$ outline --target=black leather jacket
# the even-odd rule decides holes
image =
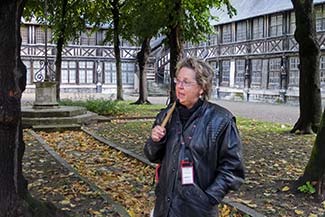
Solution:
[[[165,137],[159,142],[153,142],[150,137],[145,144],[144,151],[148,159],[152,162],[161,164],[160,171],[159,181],[156,187],[156,202],[154,212],[154,217],[214,217],[218,216],[217,204],[219,204],[228,191],[238,189],[243,182],[244,178],[244,170],[242,154],[242,146],[233,115],[225,109],[217,105],[205,101],[191,116],[183,128],[179,118],[178,108],[176,108],[169,123],[166,127],[167,132]],[[194,171],[194,184],[186,185],[182,185],[180,178],[180,162],[184,157],[185,151],[193,163]],[[157,116],[154,126],[161,123],[169,108],[161,111]],[[182,135],[186,144],[182,144]]]

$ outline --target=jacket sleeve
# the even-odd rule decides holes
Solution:
[[[161,163],[165,153],[165,145],[167,136],[163,137],[161,141],[157,142],[152,141],[151,136],[151,134],[144,145],[144,153],[150,162],[155,163]],[[153,127],[162,122],[162,117],[164,116],[163,112],[162,112],[158,114],[155,121],[153,125]]]
[[[218,140],[216,145],[218,149],[217,156],[217,161],[216,176],[213,183],[205,190],[213,204],[220,203],[225,195],[231,190],[237,190],[244,181],[244,168],[242,152],[242,145],[239,134],[238,130],[235,123],[235,118],[231,118],[229,121],[221,131],[221,134]]]

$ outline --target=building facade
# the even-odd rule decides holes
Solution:
[[[188,45],[187,54],[193,56],[199,56],[210,62],[215,68],[215,86],[214,97],[219,98],[229,98],[238,100],[259,101],[297,103],[299,94],[299,59],[298,52],[299,46],[294,38],[295,24],[295,14],[290,0],[276,0],[272,1],[264,0],[230,0],[237,11],[237,15],[230,18],[224,10],[212,11],[220,20],[212,22],[216,30],[216,34],[210,36],[209,41],[201,46]],[[322,92],[324,97],[325,90],[325,1],[315,0],[315,7],[317,37],[321,49],[320,66],[320,76]]]
[[[103,45],[103,41],[105,34],[105,29],[94,33],[90,33],[90,28],[88,33],[84,31],[77,40],[69,42],[67,46],[63,48],[62,59],[61,83],[60,87],[62,92],[90,92],[116,93],[116,75],[114,50],[112,45]],[[21,27],[22,44],[21,49],[21,56],[23,61],[27,68],[27,84],[26,91],[34,91],[35,86],[34,84],[39,76],[44,78],[44,72],[43,68],[45,52],[45,32],[44,27],[35,23],[24,22]],[[138,47],[132,46],[125,41],[122,41],[121,53],[122,65],[123,90],[126,92],[132,92],[136,91],[136,83],[135,79],[137,79],[136,54],[139,50]],[[47,29],[47,54],[49,62],[49,66],[50,70],[54,71],[54,65],[56,50],[55,44],[51,44],[51,30]]]
[[[230,19],[225,10],[212,10],[213,15],[219,17],[218,21],[210,21],[215,29],[215,34],[209,36],[209,40],[199,45],[187,43],[185,51],[186,55],[205,59],[215,68],[214,83],[214,91],[212,97],[237,100],[297,103],[299,94],[299,66],[298,45],[294,38],[295,24],[295,14],[290,0],[231,0],[232,5],[236,8],[237,14]],[[65,92],[93,92],[116,93],[116,80],[115,59],[113,46],[102,44],[106,29],[94,33],[82,33],[79,39],[68,44],[63,51],[61,90]],[[23,61],[27,67],[27,91],[34,88],[35,77],[42,67],[41,62],[44,58],[45,51],[44,47],[45,35],[42,27],[34,23],[24,23],[21,28],[23,42],[21,52]],[[126,41],[122,41],[121,52],[122,62],[123,92],[138,92],[138,71],[135,57],[140,48],[129,45]],[[321,49],[320,66],[321,85],[323,96],[325,95],[325,0],[314,0],[315,5],[317,37]],[[161,49],[152,56],[150,70],[148,74],[148,80],[158,83],[169,83],[169,50]],[[47,54],[51,63],[54,62],[56,49],[50,40],[51,34],[49,29]]]

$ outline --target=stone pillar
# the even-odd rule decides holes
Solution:
[[[103,73],[102,72],[101,62],[99,60],[97,63],[96,71],[96,75],[97,79],[95,80],[97,80],[96,85],[96,93],[102,93],[102,79],[103,81],[102,77]]]
[[[286,102],[286,98],[287,84],[287,74],[286,70],[285,70],[283,65],[282,64],[280,71],[280,89],[279,91],[280,99],[282,102]]]
[[[220,83],[220,74],[219,61],[218,63],[217,61],[215,70],[214,83],[215,86],[214,91],[214,95],[216,99],[219,99],[220,95],[219,97]]]
[[[230,61],[230,65],[229,80],[229,87],[234,87],[235,81],[235,70],[236,72],[235,64],[235,60],[233,59],[231,60]]]
[[[280,96],[280,100],[285,103],[286,101],[287,86],[288,80],[288,61],[286,57],[284,56],[283,56],[281,61],[280,76],[280,89],[279,94]]]
[[[245,64],[244,81],[244,88],[243,92],[244,96],[244,99],[246,99],[246,101],[249,101],[249,92],[250,84],[251,80],[250,82],[251,77],[250,74],[251,74],[250,71],[250,60],[248,59],[246,59]]]
[[[56,99],[56,82],[54,81],[45,81],[41,82],[36,82],[35,85],[36,85],[35,92],[35,101],[33,107],[33,108],[37,109],[50,108],[54,108],[58,107],[58,103]]]

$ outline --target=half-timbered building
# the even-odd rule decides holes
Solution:
[[[209,61],[215,68],[215,88],[214,97],[235,99],[240,100],[282,102],[290,102],[294,103],[298,102],[299,86],[299,59],[298,52],[299,46],[294,38],[295,24],[295,15],[292,4],[290,0],[231,0],[232,5],[236,8],[237,14],[230,18],[225,10],[212,10],[213,14],[220,18],[216,21],[212,21],[212,24],[215,28],[216,34],[210,36],[209,41],[201,46],[197,46],[189,45],[187,49],[188,55],[196,55]],[[316,27],[318,40],[321,49],[320,66],[321,86],[323,94],[325,91],[325,0],[315,0]]]
[[[295,24],[295,16],[291,0],[230,0],[237,11],[236,15],[230,18],[225,10],[212,10],[213,14],[220,19],[211,22],[215,29],[215,34],[209,36],[207,41],[197,45],[186,43],[186,55],[202,58],[209,62],[215,69],[213,97],[249,101],[261,101],[297,103],[299,91],[299,69],[298,44],[294,38]],[[63,51],[61,90],[65,92],[91,92],[116,93],[116,81],[115,58],[112,45],[102,45],[106,29],[93,33],[82,33],[79,39],[70,42]],[[41,62],[44,58],[45,51],[44,46],[45,38],[44,29],[37,24],[24,22],[21,28],[23,42],[21,50],[22,58],[28,70],[27,83],[27,89],[34,89],[35,74],[41,69]],[[121,48],[123,83],[123,92],[133,92],[138,90],[138,81],[136,59],[136,54],[140,48],[131,45],[123,40]],[[317,36],[321,49],[320,66],[321,84],[322,92],[325,93],[325,0],[314,0],[315,6]],[[169,83],[169,55],[168,50],[162,49],[153,55],[148,80],[157,83]],[[49,29],[47,54],[50,62],[54,62],[56,49],[54,44],[51,44],[51,33]]]

